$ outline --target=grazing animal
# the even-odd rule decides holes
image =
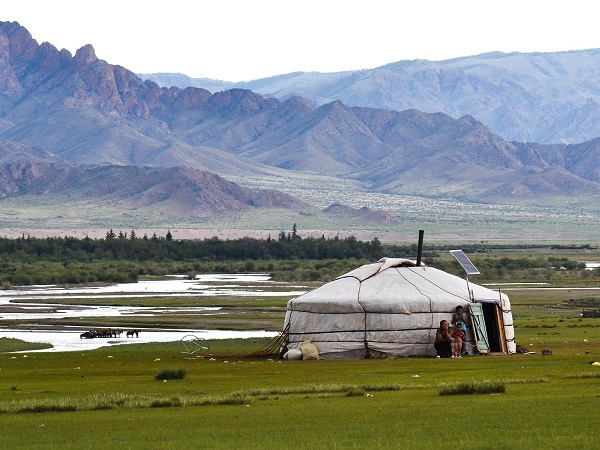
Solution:
[[[140,330],[136,329],[135,330],[131,330],[126,333],[127,338],[131,337],[133,338],[135,334],[136,339],[138,337],[139,337]]]
[[[85,339],[102,338],[110,338],[115,337],[113,338],[120,337],[122,332],[120,330],[106,329],[99,329],[95,330],[87,331],[80,335],[80,339],[87,338]],[[127,333],[127,337],[131,337],[135,334],[140,330],[133,330]]]

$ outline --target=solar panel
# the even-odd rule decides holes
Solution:
[[[450,252],[458,262],[463,268],[468,275],[477,274],[481,274],[478,270],[465,254],[462,250],[450,250]]]

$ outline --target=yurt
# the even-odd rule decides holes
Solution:
[[[471,283],[466,279],[406,259],[384,258],[375,263],[364,265],[318,288],[288,302],[284,326],[285,336],[284,344],[290,349],[296,349],[306,340],[316,345],[321,359],[382,358],[389,357],[437,355],[433,344],[441,319],[451,321],[452,314],[458,305],[464,306],[467,323],[467,339],[466,344],[469,354],[503,354],[515,353],[514,331],[509,299],[505,294]]]

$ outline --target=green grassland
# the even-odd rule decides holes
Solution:
[[[288,448],[311,449],[350,448],[427,448],[457,446],[463,449],[497,448],[597,448],[600,435],[600,367],[590,364],[600,360],[600,318],[581,318],[582,305],[597,305],[600,300],[595,290],[537,289],[524,285],[510,288],[517,342],[535,354],[502,356],[472,356],[459,359],[409,358],[342,361],[286,361],[273,358],[249,358],[243,357],[265,345],[265,339],[211,341],[212,358],[193,359],[179,353],[178,343],[132,344],[82,352],[46,353],[8,353],[18,350],[14,342],[0,341],[0,425],[3,429],[2,448],[81,448],[116,446],[123,448]],[[444,391],[466,384],[500,383],[506,391],[467,395],[439,395]],[[180,380],[158,381],[155,375],[168,368],[185,370],[186,376]],[[254,302],[257,310],[279,304],[285,300],[247,299],[242,300],[246,309]],[[552,350],[552,356],[542,356],[542,349]],[[275,313],[282,324],[283,310]]]
[[[3,448],[88,448],[93,441],[94,446],[117,446],[128,448],[281,448],[428,448],[455,445],[465,448],[597,448],[600,420],[597,411],[600,404],[600,368],[589,363],[600,358],[600,338],[585,333],[589,329],[568,327],[567,323],[556,321],[558,335],[540,335],[539,329],[521,329],[522,342],[532,341],[534,349],[551,348],[554,355],[473,356],[459,360],[423,358],[341,361],[283,361],[275,359],[247,359],[237,356],[200,360],[183,358],[175,344],[128,345],[85,352],[1,354],[0,423],[8,433],[3,433]],[[497,381],[506,385],[506,393],[493,394],[440,396],[441,390],[465,382]],[[262,344],[261,340],[213,342],[213,353],[245,355]],[[183,380],[157,381],[154,376],[166,367],[182,368],[188,374]],[[568,330],[568,344],[560,334]]]

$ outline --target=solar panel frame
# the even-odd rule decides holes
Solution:
[[[462,250],[450,250],[450,252],[453,256],[463,268],[468,275],[476,275],[481,273],[478,270],[470,260],[464,253]]]

